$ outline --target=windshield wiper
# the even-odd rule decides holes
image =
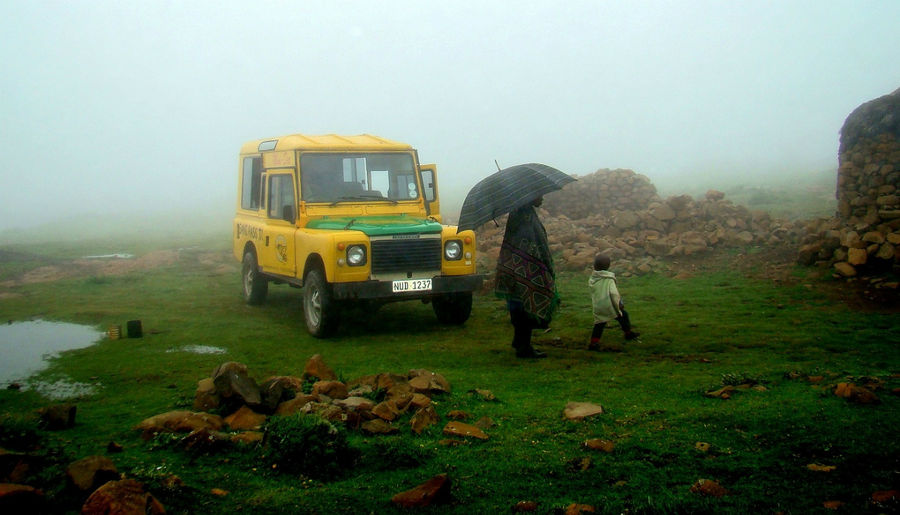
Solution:
[[[330,206],[334,206],[338,204],[343,202],[364,201],[387,201],[397,205],[397,201],[395,200],[383,197],[364,195],[355,195],[353,196],[343,196],[331,202]]]

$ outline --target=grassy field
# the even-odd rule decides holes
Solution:
[[[503,304],[489,294],[476,296],[471,321],[458,329],[438,325],[429,305],[406,303],[385,306],[375,313],[348,312],[336,339],[318,341],[305,333],[299,290],[273,285],[266,305],[250,308],[241,302],[238,267],[223,239],[175,251],[176,259],[119,274],[89,273],[43,282],[7,283],[0,298],[2,320],[48,319],[88,324],[101,329],[140,318],[145,338],[102,341],[89,348],[67,352],[35,379],[100,385],[94,394],[77,399],[77,426],[55,433],[36,428],[33,411],[52,402],[33,391],[0,390],[0,447],[18,451],[37,440],[48,465],[27,480],[46,491],[58,508],[78,509],[77,499],[65,487],[64,468],[71,460],[106,452],[111,440],[124,447],[124,452],[109,455],[123,475],[143,481],[170,513],[383,513],[395,511],[389,498],[444,472],[452,480],[452,500],[423,513],[505,513],[520,501],[535,501],[540,513],[553,513],[577,502],[607,513],[805,513],[828,512],[823,503],[841,501],[841,511],[878,513],[898,507],[872,504],[873,492],[900,488],[900,440],[896,439],[900,400],[892,391],[900,385],[900,332],[895,313],[853,310],[821,293],[832,286],[796,270],[791,281],[776,282],[744,275],[725,256],[687,279],[649,275],[619,281],[641,340],[624,344],[618,327],[605,331],[610,352],[586,351],[591,321],[585,274],[567,273],[559,277],[563,306],[549,333],[535,333],[536,344],[550,354],[548,360],[528,361],[513,358],[510,328]],[[359,458],[343,471],[316,480],[271,468],[266,448],[245,447],[193,454],[165,439],[144,442],[132,427],[143,419],[170,410],[191,408],[197,382],[226,360],[243,362],[258,382],[272,375],[300,375],[307,360],[317,353],[346,381],[369,374],[424,368],[443,374],[452,384],[452,393],[435,399],[442,421],[416,436],[405,427],[398,435],[377,437],[348,431],[345,436]],[[6,252],[0,280],[79,256],[109,252],[153,253],[154,245],[100,242],[83,249],[76,244],[44,249],[42,258]],[[441,431],[452,409],[493,420],[488,439],[448,447]],[[881,380],[877,404],[858,404],[833,395],[835,384]],[[602,404],[606,413],[577,423],[563,419],[563,408],[572,400]],[[690,491],[701,478],[718,482],[729,494],[715,498]],[[615,443],[611,453],[587,450],[583,442],[597,437]],[[738,386],[728,400],[704,395],[728,385]],[[200,354],[187,351],[197,345],[220,347],[224,354]],[[489,389],[497,400],[487,401],[469,391]],[[179,486],[165,480],[174,474],[182,480]],[[228,491],[226,496],[212,494],[213,487]]]

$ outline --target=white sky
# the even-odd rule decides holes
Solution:
[[[423,162],[437,162],[446,205],[500,165],[538,161],[581,176],[600,168],[631,168],[659,183],[739,176],[776,177],[836,167],[839,131],[846,117],[857,105],[900,88],[900,1],[506,1],[206,1],[0,1],[0,144],[5,164],[0,169],[0,231],[97,214],[115,216],[171,210],[221,212],[226,226],[236,197],[237,151],[243,141],[292,133],[373,134],[409,143],[418,149]]]

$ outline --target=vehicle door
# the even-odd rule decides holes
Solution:
[[[281,275],[293,277],[296,272],[295,236],[296,228],[297,204],[296,180],[292,169],[273,169],[266,172],[266,222],[264,232],[264,249],[260,254],[259,259],[264,271]]]
[[[425,164],[419,166],[420,174],[426,206],[426,212],[438,221],[441,220],[439,199],[437,189],[437,173],[435,164]]]

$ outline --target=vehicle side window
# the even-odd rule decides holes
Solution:
[[[261,202],[261,168],[261,159],[258,155],[257,157],[244,157],[242,164],[242,180],[241,207],[244,209],[259,209]]]
[[[295,215],[294,211],[295,199],[292,175],[286,174],[279,174],[275,175],[269,175],[268,184],[268,218],[277,219],[295,222]]]
[[[426,200],[430,202],[435,200],[436,194],[435,196],[434,173],[429,169],[424,169],[421,171],[421,175],[425,197]]]

